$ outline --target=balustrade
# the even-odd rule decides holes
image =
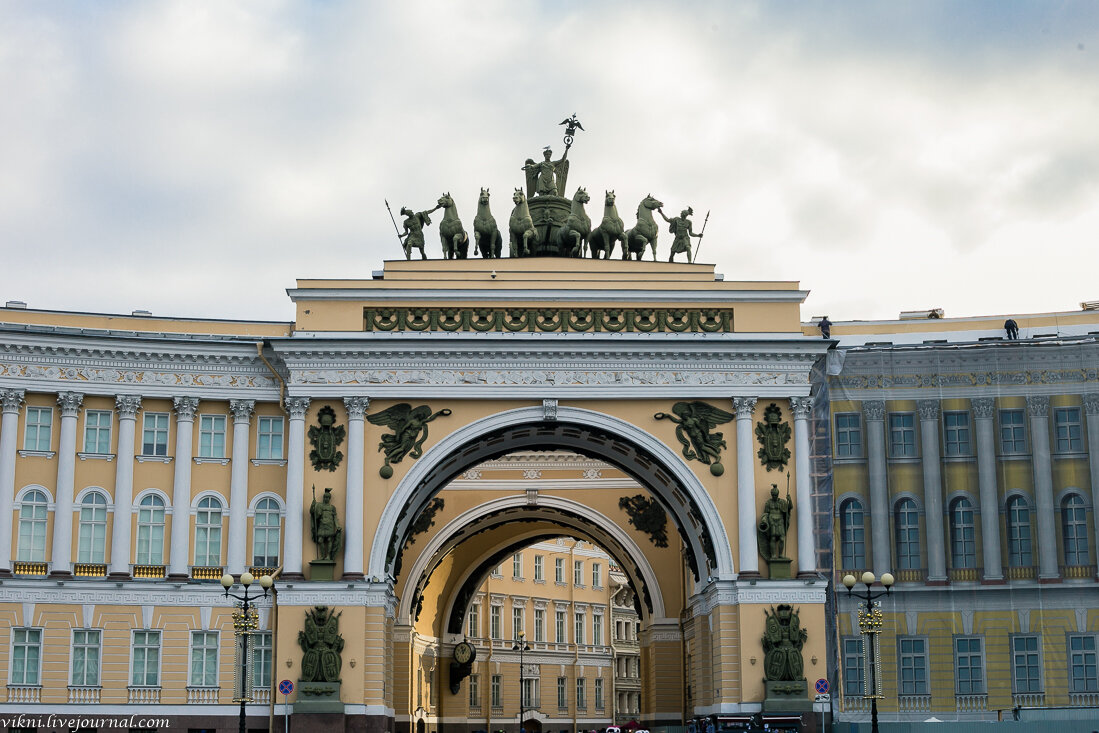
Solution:
[[[99,704],[101,688],[97,686],[68,686],[68,702],[71,704]]]
[[[218,704],[220,689],[215,687],[187,687],[187,704]]]
[[[931,695],[901,695],[898,699],[898,708],[900,713],[924,713],[931,712]]]

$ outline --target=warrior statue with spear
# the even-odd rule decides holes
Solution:
[[[414,212],[407,207],[402,207],[400,213],[406,217],[403,222],[404,226],[404,234],[398,228],[387,200],[384,201],[403,248],[406,260],[410,260],[413,247],[418,249],[422,259],[427,259],[424,249],[425,243],[423,232],[424,227],[431,224],[429,214],[440,208],[440,205],[428,211]]]

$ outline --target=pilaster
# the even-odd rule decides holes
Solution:
[[[867,427],[869,495],[870,501],[872,562],[875,574],[879,576],[891,570],[891,561],[889,535],[889,515],[884,426],[885,403],[880,400],[864,401],[862,405]]]
[[[17,455],[17,437],[19,417],[26,391],[17,389],[1,389],[0,394],[0,407],[2,414],[0,421],[0,577],[11,576],[11,554],[15,476],[15,466]]]
[[[176,418],[176,435],[172,501],[173,507],[169,561],[169,578],[184,579],[189,576],[189,537],[191,490],[191,473],[193,438],[193,424],[199,401],[197,397],[175,397],[173,401]]]
[[[753,415],[758,398],[752,397],[739,397],[733,399],[736,417],[738,530],[739,538],[739,575],[742,577],[759,576],[758,551],[755,532],[756,499],[755,494],[755,467],[753,445]]]
[[[231,469],[229,509],[229,537],[227,559],[228,572],[235,575],[242,573],[247,567],[246,554],[249,546],[247,530],[248,484],[248,459],[250,440],[250,426],[255,404],[255,400],[245,400],[235,399],[228,402],[233,421],[233,438],[231,460]]]
[[[344,561],[344,579],[363,579],[364,555],[364,537],[363,533],[364,515],[364,432],[365,414],[370,402],[368,397],[346,397],[344,402],[348,415],[348,441]]]
[[[121,580],[129,579],[130,575],[131,531],[134,463],[135,451],[136,416],[141,407],[142,398],[134,395],[118,395],[116,399],[116,409],[119,421],[115,484],[114,491],[114,516],[109,573],[112,579]]]
[[[52,563],[51,576],[67,577],[72,575],[72,544],[73,502],[75,471],[77,422],[83,399],[83,394],[72,392],[61,392],[56,399],[61,409],[61,423],[59,444],[53,543],[51,557]]]
[[[983,583],[1004,583],[1001,554],[1000,517],[996,470],[996,447],[994,421],[994,398],[975,398],[970,401],[975,424],[979,490],[980,494],[984,575]]]
[[[1090,393],[1083,396],[1087,423],[1090,477],[1092,496],[1092,511],[1094,526],[1094,531],[1092,541],[1093,546],[1099,548],[1099,393]]]
[[[812,482],[810,461],[809,422],[813,401],[807,397],[795,397],[790,400],[794,419],[796,494],[797,524],[798,532],[798,575],[816,575],[816,556],[813,526],[812,501]]]
[[[1038,582],[1051,582],[1059,578],[1058,555],[1057,549],[1055,511],[1053,495],[1048,416],[1050,401],[1049,396],[1028,396],[1026,400],[1030,423],[1038,537]]]
[[[942,481],[941,476],[940,442],[939,425],[941,414],[941,406],[937,399],[918,400],[918,408],[920,415],[921,461],[926,528],[928,563],[928,584],[945,584],[948,578],[946,569]]]
[[[304,497],[305,420],[310,402],[310,397],[286,397],[285,408],[289,415],[286,491],[287,512],[284,545],[284,578],[299,579],[303,577],[303,563],[302,558]]]

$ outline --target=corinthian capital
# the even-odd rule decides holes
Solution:
[[[345,407],[348,413],[348,419],[361,420],[364,418],[366,410],[369,408],[370,400],[368,397],[345,397],[344,400]]]
[[[62,392],[58,394],[57,401],[61,409],[61,413],[63,417],[70,416],[76,416],[81,408],[84,396],[83,394],[72,392]]]
[[[199,399],[194,397],[174,397],[173,403],[177,418],[177,421],[193,422],[196,411],[199,404]]]
[[[130,395],[118,395],[116,398],[116,407],[118,411],[120,419],[134,419],[141,407],[142,399],[140,396]]]
[[[240,422],[247,423],[251,420],[254,410],[255,404],[255,400],[243,400],[233,399],[229,401],[229,408],[235,422],[240,423]]]
[[[1086,414],[1091,415],[1099,415],[1099,393],[1091,393],[1083,395],[1083,401],[1085,408]]]
[[[918,409],[920,414],[921,420],[937,420],[940,415],[940,401],[933,399],[924,399],[917,401]]]
[[[995,402],[993,398],[984,397],[986,398],[974,398],[970,400],[971,409],[976,419],[991,419],[994,415],[994,406]]]
[[[25,396],[25,391],[16,389],[4,389],[0,391],[0,405],[3,413],[19,413]]]
[[[791,400],[791,409],[794,415],[795,420],[801,420],[808,419],[811,413],[813,404],[813,399],[809,397],[793,397]]]
[[[1048,417],[1048,413],[1050,404],[1050,396],[1040,395],[1026,397],[1026,401],[1028,412],[1031,417]]]
[[[304,419],[308,410],[310,402],[310,397],[287,397],[285,401],[285,407],[291,419]]]
[[[870,400],[862,402],[862,408],[865,416],[868,421],[884,421],[885,405],[883,400]]]
[[[751,419],[758,399],[754,397],[738,397],[733,399],[734,408],[738,419]]]

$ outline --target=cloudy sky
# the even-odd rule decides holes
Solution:
[[[671,212],[692,205],[699,221],[711,211],[700,257],[731,279],[794,279],[812,291],[802,316],[893,318],[902,310],[943,306],[948,316],[1070,310],[1099,294],[1099,2],[643,2],[277,2],[7,2],[0,13],[0,300],[20,299],[37,308],[281,320],[293,317],[285,291],[299,277],[364,277],[401,253],[383,202],[429,209],[442,191],[451,191],[469,227],[479,186],[490,187],[497,221],[505,222],[523,161],[548,145],[561,150],[560,120],[575,112],[585,127],[571,151],[570,187],[585,185],[597,205],[604,189],[614,188],[627,225],[640,198],[651,191]],[[429,257],[440,253],[436,228],[428,229]]]

